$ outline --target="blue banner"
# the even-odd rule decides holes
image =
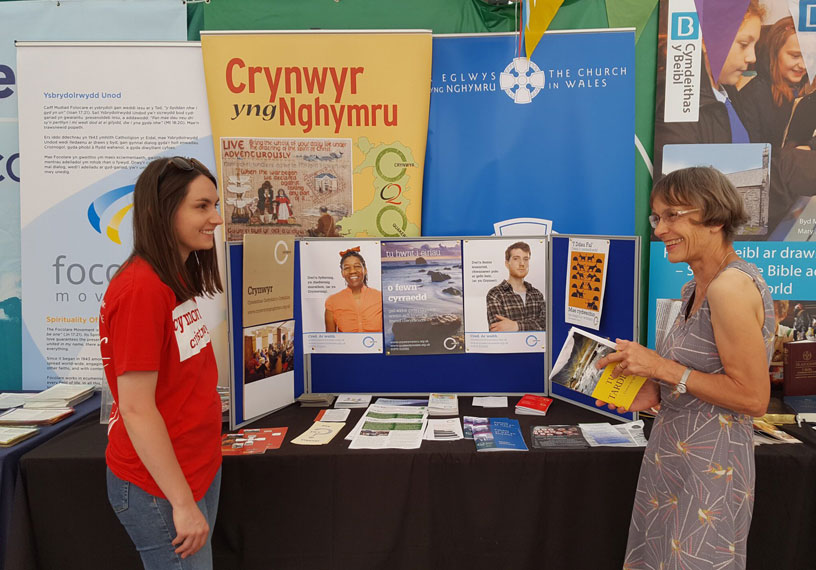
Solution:
[[[21,385],[21,313],[20,172],[17,113],[17,72],[15,40],[37,41],[66,40],[186,40],[186,6],[176,0],[143,0],[139,2],[123,2],[119,0],[71,0],[51,1],[29,0],[11,2],[0,2],[0,348],[0,357],[4,363],[0,373],[0,389],[19,389]]]
[[[552,220],[556,232],[619,235],[634,235],[634,126],[635,108],[634,30],[545,34],[530,60],[517,57],[517,35],[434,37],[432,88],[424,184],[422,235],[490,235],[495,222],[517,217],[537,217]]]

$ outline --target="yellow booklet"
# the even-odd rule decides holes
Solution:
[[[612,374],[615,364],[611,364],[602,370],[596,369],[596,363],[605,356],[615,351],[615,343],[578,328],[572,327],[551,371],[550,380],[599,400],[624,408],[628,408],[645,382],[645,377],[632,375],[613,377]]]

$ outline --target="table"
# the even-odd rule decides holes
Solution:
[[[643,449],[609,448],[515,452],[475,453],[472,441],[424,442],[420,450],[349,450],[343,437],[363,412],[353,409],[345,430],[327,447],[301,447],[288,443],[310,425],[318,409],[291,406],[256,423],[255,427],[289,427],[283,448],[262,455],[224,457],[221,502],[213,539],[216,569],[489,568],[619,569],[622,565],[632,503]],[[7,561],[9,569],[140,569],[136,553],[108,505],[104,485],[105,427],[87,419],[22,457],[21,486],[15,500],[14,527]],[[748,548],[748,569],[813,569],[816,552],[812,534],[816,526],[816,439],[807,427],[788,430],[808,440],[804,445],[768,445],[757,448],[757,497]],[[519,416],[528,444],[531,425],[606,421],[601,415],[556,401],[545,418]],[[512,408],[492,410],[470,407],[470,397],[460,398],[460,415],[514,416]]]
[[[84,418],[94,416],[97,422],[101,396],[97,393],[85,401],[75,406],[75,414],[53,425],[47,426],[42,426],[36,435],[13,446],[5,448],[0,448],[0,552],[5,552],[9,526],[12,516],[12,505],[18,473],[18,464],[22,455],[35,448]],[[3,561],[0,556],[0,570],[3,568]]]

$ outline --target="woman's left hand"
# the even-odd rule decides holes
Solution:
[[[599,360],[596,365],[598,369],[602,369],[612,363],[617,364],[613,371],[613,377],[628,375],[643,376],[647,378],[659,378],[658,369],[663,359],[656,352],[641,345],[636,342],[620,339],[616,339],[616,352],[610,354]]]

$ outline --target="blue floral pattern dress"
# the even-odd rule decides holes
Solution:
[[[755,468],[751,417],[703,401],[690,394],[676,394],[673,386],[661,383],[661,409],[655,421],[642,463],[631,520],[624,568],[628,570],[731,570],[744,568],[746,563],[746,543],[750,525],[754,500]],[[680,313],[665,337],[658,342],[657,351],[660,355],[705,373],[723,373],[723,368],[715,343],[708,300],[704,300],[700,308],[686,320],[686,309],[692,301],[696,285],[692,280],[684,286]],[[751,277],[761,294],[765,315],[762,331],[769,363],[773,351],[774,311],[770,292],[756,266],[739,259],[724,268],[736,268]]]

